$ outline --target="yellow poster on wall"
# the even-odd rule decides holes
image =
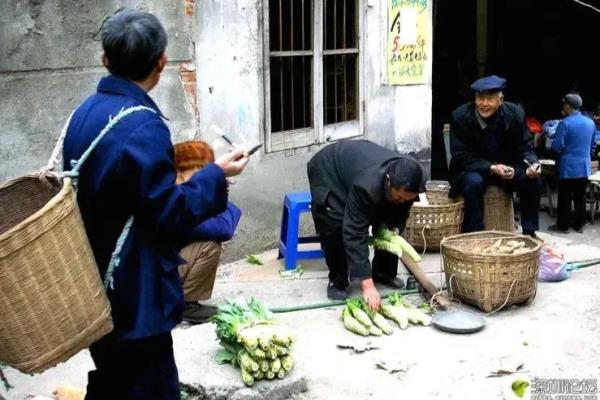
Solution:
[[[388,35],[387,52],[387,84],[392,85],[400,85],[423,84],[429,81],[428,61],[431,56],[428,52],[431,47],[430,15],[428,7],[428,0],[388,0],[388,22],[387,31]]]

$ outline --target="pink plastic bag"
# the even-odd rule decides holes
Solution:
[[[538,281],[545,282],[557,282],[565,280],[569,278],[571,274],[567,268],[567,264],[563,255],[557,252],[548,246],[544,246],[541,250],[540,255],[540,261],[538,277]]]

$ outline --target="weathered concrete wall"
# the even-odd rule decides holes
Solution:
[[[99,78],[107,73],[100,63],[101,48],[100,41],[94,40],[104,18],[122,6],[142,8],[154,12],[164,24],[169,36],[168,56],[171,61],[158,86],[151,94],[163,111],[170,118],[169,127],[177,135],[174,139],[192,138],[195,134],[196,118],[193,108],[186,96],[180,76],[179,65],[193,59],[193,45],[191,39],[191,16],[186,14],[186,4],[189,0],[165,3],[156,1],[135,1],[20,0],[0,2],[0,99],[0,122],[4,130],[0,136],[0,156],[3,161],[0,170],[0,182],[34,170],[45,164],[62,127],[71,110],[95,90]]]
[[[168,55],[171,61],[158,86],[151,94],[168,118],[174,142],[199,137],[213,144],[219,154],[226,148],[218,136],[224,131],[238,144],[245,147],[264,142],[263,19],[263,0],[220,1],[216,0],[197,1],[183,0],[168,2],[133,0],[128,1],[22,0],[0,3],[0,23],[2,27],[0,42],[0,119],[4,130],[0,137],[1,181],[29,172],[44,165],[59,132],[70,111],[94,90],[98,80],[105,72],[100,64],[101,44],[93,39],[103,19],[119,7],[140,7],[153,12],[161,19],[169,34]],[[363,18],[363,74],[361,78],[365,101],[365,137],[391,148],[395,147],[404,152],[417,152],[427,163],[430,142],[431,84],[411,86],[389,86],[384,83],[387,11],[385,2],[360,0]],[[237,238],[228,247],[226,258],[231,259],[274,246],[277,241],[284,192],[307,190],[306,163],[320,146],[313,146],[271,154],[255,153],[247,169],[231,190],[231,199],[245,210]],[[305,218],[304,229],[310,229],[310,218]]]
[[[366,127],[366,132],[384,132],[382,145],[393,147],[404,153],[416,153],[420,160],[429,168],[430,161],[429,157],[431,146],[431,117],[432,95],[431,87],[432,45],[431,41],[427,43],[428,64],[426,69],[427,73],[427,83],[421,85],[399,86],[391,86],[386,84],[387,62],[386,46],[388,38],[388,29],[387,2],[373,1],[368,1],[366,13],[366,48],[369,54],[367,58],[365,79],[367,80],[366,101],[367,116]],[[432,2],[428,2],[430,16],[432,11]],[[368,138],[377,142],[377,138],[372,138]]]
[[[196,11],[194,34],[198,89],[199,128],[200,136],[218,149],[226,146],[217,136],[223,131],[241,146],[249,147],[257,143],[264,143],[264,121],[265,115],[263,69],[263,2],[258,0],[240,0],[231,2],[204,0]],[[431,78],[426,85],[406,86],[389,86],[384,83],[386,48],[387,2],[365,0],[360,2],[364,16],[363,49],[364,74],[360,78],[363,83],[366,105],[365,137],[380,144],[406,152],[416,152],[421,160],[429,165],[431,106]],[[256,154],[231,191],[231,197],[244,211],[236,239],[228,245],[226,257],[230,259],[271,247],[275,247],[278,239],[284,192],[307,190],[306,163],[321,146],[316,145],[294,150],[268,154]],[[311,229],[310,217],[304,223],[305,229]]]

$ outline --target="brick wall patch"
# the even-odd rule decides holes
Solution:
[[[198,114],[197,102],[196,89],[196,71],[194,63],[191,61],[180,64],[179,73],[180,80],[183,88],[186,100],[191,109],[195,119],[197,120]]]

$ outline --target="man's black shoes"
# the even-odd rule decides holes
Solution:
[[[577,226],[573,225],[571,226],[573,230],[574,230],[578,233],[583,233],[583,226]]]
[[[567,228],[562,228],[555,224],[552,225],[548,227],[549,232],[550,231],[563,234],[567,234],[569,233],[569,229]]]
[[[523,231],[523,235],[527,235],[534,239],[538,239],[538,237],[535,232],[536,231]]]
[[[182,319],[187,322],[191,324],[200,324],[208,322],[212,316],[216,315],[218,311],[218,307],[210,305],[204,305],[197,302],[185,302],[185,306]]]
[[[346,290],[337,288],[332,282],[329,282],[327,288],[327,295],[328,299],[333,300],[345,300],[348,298],[348,294]]]
[[[394,278],[386,281],[375,278],[373,278],[374,282],[379,283],[385,286],[387,286],[393,289],[399,290],[404,288],[405,287],[405,283],[404,282],[401,278],[396,277]]]

